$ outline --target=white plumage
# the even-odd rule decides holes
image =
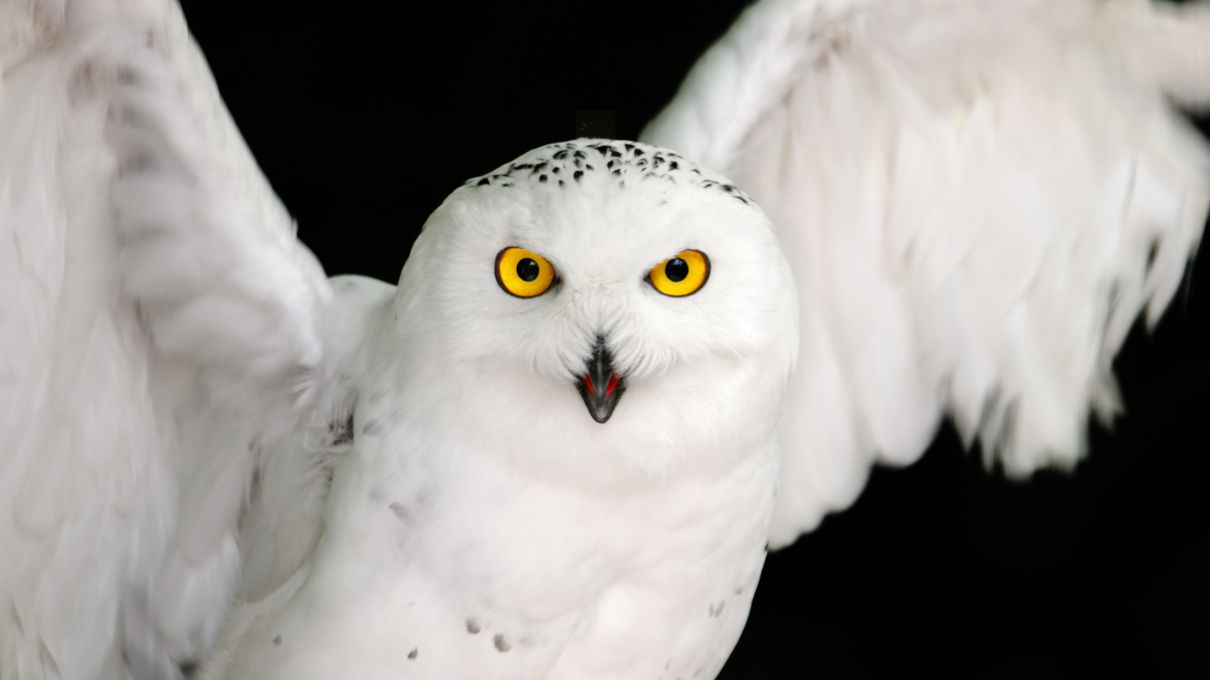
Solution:
[[[775,543],[786,543],[815,525],[825,511],[847,506],[861,489],[871,460],[907,464],[921,454],[947,411],[968,443],[978,437],[986,453],[996,452],[1008,473],[1023,475],[1048,464],[1071,466],[1082,452],[1089,407],[1108,420],[1118,408],[1110,363],[1141,310],[1153,325],[1175,292],[1205,222],[1207,156],[1201,138],[1173,113],[1166,96],[1196,105],[1207,93],[1191,86],[1206,66],[1205,12],[1139,3],[1051,3],[1026,1],[1005,3],[931,2],[919,4],[819,3],[813,12],[773,2],[756,6],[702,60],[673,103],[644,135],[726,171],[769,212],[796,273],[803,326],[801,360],[814,368],[814,378],[792,381],[787,400],[786,485],[799,493],[784,495],[773,534]],[[849,405],[825,420],[793,417],[830,408],[839,398]]]
[[[919,456],[945,413],[1017,475],[1078,458],[1090,408],[1108,418],[1117,406],[1109,364],[1138,314],[1154,323],[1173,295],[1206,219],[1206,148],[1166,101],[1204,102],[1209,29],[1203,10],[1141,3],[766,1],[751,9],[707,56],[644,138],[681,153],[590,142],[535,150],[513,186],[464,187],[433,215],[398,288],[354,277],[326,282],[237,135],[175,5],[157,0],[0,2],[0,233],[10,245],[0,248],[0,440],[10,443],[0,466],[0,494],[13,510],[0,516],[0,606],[0,678],[174,678],[177,663],[205,658],[202,677],[636,677],[717,672],[741,630],[767,540],[783,545],[856,497],[874,460],[905,464]],[[613,420],[601,426],[587,417],[571,376],[602,334],[627,385]],[[541,251],[561,274],[556,290],[531,301],[505,296],[491,277],[492,257],[509,244]],[[689,246],[711,255],[712,276],[698,296],[665,299],[641,281],[647,268]],[[643,178],[657,153],[680,166],[673,180]],[[692,163],[721,170],[769,213],[774,231],[729,183]],[[215,648],[231,596],[251,603],[237,607]]]

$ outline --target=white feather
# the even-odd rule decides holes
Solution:
[[[4,0],[0,10],[0,251],[0,437],[7,445],[0,462],[0,542],[7,556],[0,564],[0,679],[173,677],[177,663],[195,658],[212,643],[240,576],[239,520],[257,460],[254,449],[280,452],[284,435],[295,431],[325,373],[316,317],[331,292],[314,258],[294,238],[294,226],[265,181],[236,131],[175,3],[162,0],[43,1]]]
[[[433,217],[395,289],[352,277],[330,288],[236,132],[176,6],[168,0],[0,0],[0,441],[1,544],[12,558],[0,562],[0,680],[178,677],[178,663],[208,655],[202,677],[487,677],[621,677],[716,673],[741,630],[769,536],[782,545],[858,495],[874,461],[905,464],[917,458],[946,414],[1015,475],[1078,458],[1090,409],[1108,418],[1118,406],[1109,363],[1139,314],[1153,324],[1169,301],[1201,232],[1207,201],[1207,149],[1167,103],[1210,100],[1207,6],[1175,8],[1140,1],[764,0],[709,53],[647,137],[725,171],[769,209],[788,268],[762,214],[721,179],[681,159],[680,176],[653,180],[632,147],[614,177],[604,165],[566,194],[547,181],[458,191]],[[625,407],[604,431],[583,412],[572,383],[586,350],[606,334],[628,383]],[[482,273],[500,248],[513,242],[540,250],[560,266],[560,294],[521,303]],[[673,303],[642,283],[642,274],[689,243],[709,251],[718,267],[701,295]],[[591,140],[532,151],[531,162],[562,163],[564,179],[582,167],[571,152],[604,154]],[[220,632],[231,598],[244,601]],[[772,507],[780,456],[781,495]]]
[[[944,413],[950,415],[969,445],[976,440],[1014,476],[1048,465],[1071,466],[1083,452],[1089,409],[1108,419],[1118,409],[1110,362],[1141,311],[1153,325],[1171,299],[1202,233],[1209,192],[1207,144],[1173,110],[1168,98],[1203,106],[1210,95],[1210,6],[1123,1],[767,0],[751,8],[695,68],[680,93],[643,136],[727,173],[770,212],[797,279],[803,330],[797,373],[789,388],[783,426],[784,469],[772,543],[782,546],[855,498],[873,461],[906,465],[923,453]]]

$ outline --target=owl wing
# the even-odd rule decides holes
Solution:
[[[798,364],[785,404],[781,438],[784,466],[772,542],[782,546],[856,498],[874,461],[903,465],[918,459],[932,439],[944,414],[951,417],[968,446],[975,441],[1012,476],[1050,465],[1071,466],[1083,452],[1089,413],[1108,420],[1119,407],[1110,365],[1139,314],[1154,325],[1172,298],[1200,237],[1210,201],[1210,155],[1205,142],[1174,109],[1173,102],[1196,107],[1210,101],[1210,6],[1139,1],[765,0],[749,9],[695,67],[677,96],[643,136],[725,172],[769,212],[797,280],[802,328]]]
[[[0,679],[170,677],[213,638],[239,577],[242,550],[236,529],[261,453],[291,438],[311,403],[326,362],[317,316],[331,292],[316,259],[295,239],[295,226],[265,181],[229,116],[175,2],[156,0],[0,0],[0,393],[0,661]]]

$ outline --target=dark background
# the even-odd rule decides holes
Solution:
[[[1021,485],[984,470],[977,456],[965,454],[948,428],[918,464],[906,470],[877,469],[858,503],[788,549],[770,556],[746,631],[722,678],[802,677],[1059,678],[1111,672],[1164,677],[1210,677],[1210,501],[1203,490],[1210,465],[1205,422],[1210,410],[1205,256],[1168,315],[1151,336],[1136,328],[1117,364],[1127,411],[1110,432],[1094,429],[1091,455],[1074,474],[1044,473]],[[332,273],[362,273],[395,282],[415,235],[431,210],[464,179],[487,171],[532,147],[587,133],[632,138],[670,96],[694,59],[736,17],[744,2],[617,2],[552,7],[461,3],[430,4],[403,17],[387,10],[396,3],[331,4],[216,2],[187,2],[186,13],[240,128],[274,186],[300,223],[300,235]]]

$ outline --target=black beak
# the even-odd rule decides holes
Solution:
[[[614,372],[611,355],[602,336],[598,336],[591,357],[586,364],[586,372],[579,378],[577,386],[592,418],[599,423],[604,423],[609,420],[625,388],[623,379]]]

